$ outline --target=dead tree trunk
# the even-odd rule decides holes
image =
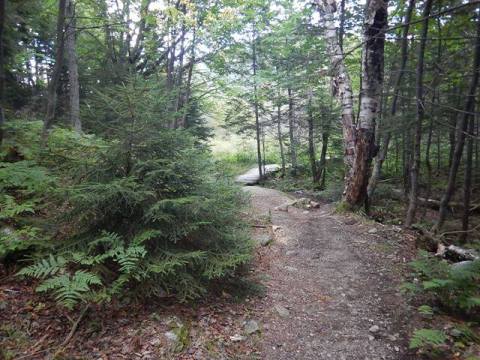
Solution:
[[[400,87],[405,70],[408,58],[408,39],[409,27],[415,3],[415,0],[409,0],[409,1],[405,16],[401,42],[401,47],[400,64],[394,85],[392,101],[390,111],[390,118],[394,117],[397,111],[397,107],[399,95]],[[387,155],[389,145],[391,137],[391,130],[387,129],[384,129],[384,134],[381,148],[380,148],[379,153],[375,159],[374,165],[368,187],[368,198],[372,197],[379,179],[380,179],[382,167]]]
[[[55,113],[57,101],[57,89],[64,58],[64,46],[65,38],[64,34],[65,24],[65,20],[66,0],[59,0],[58,7],[57,25],[56,32],[56,43],[55,62],[48,88],[47,111],[44,121],[42,133],[42,141],[44,145],[48,137],[48,132],[55,117]]]
[[[467,129],[467,125],[469,118],[475,107],[475,95],[479,80],[480,64],[480,18],[477,21],[477,34],[475,48],[475,52],[473,64],[473,74],[467,96],[463,114],[457,127],[457,139],[449,173],[448,183],[444,194],[441,201],[438,219],[434,227],[434,231],[440,230],[446,218],[448,211],[448,205],[454,193],[455,189],[456,178],[462,155],[465,139],[465,133]]]
[[[66,14],[67,20],[65,44],[66,52],[69,82],[70,117],[70,122],[75,131],[78,133],[82,133],[82,126],[80,118],[80,96],[78,68],[76,49],[76,29],[75,6],[74,0],[67,0],[66,9]]]
[[[410,170],[410,185],[409,204],[406,216],[405,225],[409,228],[414,221],[417,207],[418,185],[418,181],[420,169],[421,149],[421,142],[422,126],[424,119],[425,109],[423,87],[424,59],[426,44],[426,38],[428,33],[429,17],[433,1],[434,0],[426,0],[425,6],[422,14],[423,22],[422,21],[421,38],[418,50],[416,88],[416,98],[417,114],[415,127],[414,146],[413,159],[412,166]]]

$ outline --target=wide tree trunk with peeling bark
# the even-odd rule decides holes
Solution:
[[[66,16],[67,20],[65,45],[68,71],[69,85],[70,118],[71,125],[77,133],[82,133],[82,126],[80,118],[80,95],[79,80],[76,46],[76,29],[75,6],[74,0],[67,0],[66,9]]]
[[[344,55],[337,37],[334,18],[337,8],[335,0],[322,0],[326,29],[325,34],[333,69],[334,91],[341,103],[342,109],[342,122],[345,150],[344,159],[347,167],[346,172],[343,199],[350,207],[358,207],[364,204],[367,199],[367,187],[370,174],[371,162],[377,151],[374,130],[380,107],[380,98],[383,80],[385,32],[387,27],[387,0],[368,0],[365,16],[363,35],[362,70],[361,90],[358,123],[354,122],[353,97],[351,82],[344,61]]]

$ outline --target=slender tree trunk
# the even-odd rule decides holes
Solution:
[[[464,206],[462,220],[462,229],[464,232],[460,235],[460,239],[464,242],[466,241],[469,227],[470,206],[471,200],[472,175],[473,159],[473,147],[474,125],[474,117],[470,116],[468,127],[468,135],[466,151],[466,163],[465,167],[464,190]]]
[[[415,0],[409,0],[404,19],[404,24],[401,43],[400,65],[396,77],[393,90],[393,96],[390,111],[390,118],[394,118],[396,114],[400,88],[402,80],[405,70],[408,58],[408,40],[409,26],[415,5]],[[376,158],[374,164],[368,187],[368,198],[372,197],[379,179],[380,179],[382,167],[387,155],[389,145],[391,137],[391,131],[388,127],[391,124],[384,124],[388,126],[384,130],[382,145]]]
[[[0,145],[2,144],[4,135],[3,131],[5,120],[5,110],[4,112],[5,104],[5,78],[4,41],[4,32],[5,24],[6,4],[6,0],[0,0]]]
[[[74,0],[67,0],[66,9],[67,24],[66,29],[66,35],[65,46],[66,50],[69,79],[69,89],[70,111],[70,122],[75,131],[78,133],[82,133],[82,126],[80,118],[80,97],[79,80],[76,47],[76,29],[75,6]]]
[[[277,133],[279,144],[281,160],[282,172],[282,176],[285,176],[286,169],[285,158],[283,142],[281,128],[281,107],[279,102],[277,105]]]
[[[326,169],[326,157],[327,153],[329,136],[329,132],[324,130],[322,134],[322,146],[319,164],[319,168],[317,172],[318,176],[318,178],[317,182],[320,181],[320,187],[321,189],[325,189]]]
[[[264,178],[263,177],[262,164],[261,141],[261,136],[259,114],[258,98],[257,91],[257,77],[256,79],[257,71],[257,58],[256,47],[257,35],[255,30],[254,37],[252,45],[252,66],[253,70],[254,102],[255,124],[256,131],[257,153],[258,168],[259,172],[260,179]]]
[[[434,231],[440,230],[446,218],[448,210],[448,205],[454,193],[455,189],[456,178],[462,155],[465,139],[465,133],[467,129],[467,125],[469,118],[475,107],[475,94],[478,86],[480,67],[480,19],[477,19],[477,34],[475,48],[475,52],[473,64],[473,73],[469,90],[467,96],[463,114],[461,115],[461,119],[457,127],[457,138],[455,148],[449,173],[448,183],[444,194],[441,200],[438,220],[434,227]]]
[[[55,62],[48,88],[47,111],[44,121],[42,135],[42,142],[45,144],[48,137],[48,132],[55,118],[55,114],[57,101],[57,89],[64,58],[64,46],[65,38],[64,34],[65,24],[65,20],[66,0],[59,0],[58,7],[58,11],[56,35],[56,43]]]
[[[289,129],[290,151],[292,170],[292,175],[295,176],[297,175],[297,166],[298,168],[297,159],[296,147],[295,128],[295,122],[293,110],[293,99],[292,90],[289,83],[287,90],[288,98],[288,113]]]
[[[312,180],[315,185],[318,181],[317,168],[314,141],[314,122],[312,104],[312,99],[313,95],[310,91],[308,105],[308,150],[309,156],[312,175]]]
[[[429,22],[428,17],[430,14],[433,0],[426,0],[424,9],[422,15],[423,19],[421,33],[421,38],[418,50],[417,60],[416,97],[417,114],[415,127],[414,146],[412,166],[410,170],[410,185],[409,204],[406,217],[405,224],[408,228],[411,226],[415,218],[417,206],[418,187],[419,179],[421,155],[421,141],[422,127],[424,119],[425,109],[423,87],[424,59],[426,44],[426,38],[428,34],[428,28]]]
[[[179,126],[183,128],[187,127],[187,117],[190,110],[190,101],[192,84],[193,70],[195,62],[195,57],[196,35],[196,29],[194,26],[193,31],[193,36],[190,53],[190,60],[188,68],[187,82],[185,92],[185,96],[183,101],[182,118]]]

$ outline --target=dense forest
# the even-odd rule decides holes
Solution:
[[[480,125],[478,92],[480,71],[480,1],[476,0],[174,0],[0,0],[0,359],[422,359],[480,359]],[[298,294],[312,294],[326,304],[312,310]],[[344,308],[328,307],[348,301]],[[328,335],[321,333],[322,320]]]

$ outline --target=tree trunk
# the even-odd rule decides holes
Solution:
[[[48,132],[55,118],[55,114],[57,101],[57,89],[64,58],[64,43],[65,38],[64,34],[65,24],[65,20],[66,0],[59,0],[58,7],[57,25],[56,32],[56,43],[55,62],[48,88],[47,111],[44,121],[42,133],[42,141],[44,145],[48,137]]]
[[[326,155],[327,153],[329,136],[329,132],[328,132],[324,130],[322,134],[322,146],[319,164],[319,170],[317,171],[318,177],[317,183],[319,180],[320,182],[320,187],[321,189],[325,189],[326,169]]]
[[[288,97],[288,113],[289,129],[290,151],[292,171],[292,175],[295,176],[297,175],[297,166],[298,168],[297,159],[296,147],[295,130],[295,121],[293,111],[293,101],[292,90],[289,84],[287,89]]]
[[[421,39],[418,49],[417,62],[416,95],[416,100],[417,114],[415,127],[413,159],[412,166],[410,170],[410,185],[409,204],[406,216],[405,225],[409,228],[414,221],[417,207],[418,183],[420,169],[421,153],[421,143],[422,127],[425,112],[424,105],[423,80],[424,66],[424,59],[426,44],[426,38],[428,34],[429,17],[433,1],[434,0],[426,0],[425,6],[422,14],[423,22],[422,20]]]
[[[464,242],[466,241],[469,227],[470,206],[471,200],[472,171],[473,161],[473,147],[474,125],[474,117],[470,116],[468,127],[468,135],[466,153],[467,158],[466,159],[464,185],[464,207],[462,219],[462,229],[464,232],[460,235],[460,239]]]
[[[74,0],[67,0],[66,9],[66,14],[67,20],[65,46],[66,50],[69,81],[70,118],[71,125],[77,133],[82,133],[82,126],[80,118],[80,94],[78,74],[78,69],[76,49],[76,29],[75,6]]]
[[[2,144],[4,135],[3,131],[5,119],[5,110],[4,112],[5,104],[5,81],[4,46],[4,37],[3,37],[5,25],[6,0],[0,0],[0,145]]]
[[[406,11],[401,42],[401,47],[400,64],[394,85],[392,101],[390,111],[390,119],[395,116],[397,109],[400,87],[405,70],[408,58],[408,40],[409,26],[415,5],[415,0],[409,0],[408,6]],[[382,144],[379,153],[375,159],[374,165],[367,190],[369,198],[372,197],[379,179],[380,179],[382,167],[387,155],[389,145],[391,137],[391,130],[387,128],[388,129],[384,129],[384,134]]]
[[[281,128],[281,107],[279,102],[277,105],[277,133],[279,144],[281,160],[282,172],[282,176],[285,176],[286,165],[285,164],[285,158],[283,142]]]
[[[312,99],[313,95],[310,91],[308,105],[308,152],[309,156],[312,175],[312,180],[315,185],[318,181],[317,171],[314,141],[314,127],[312,103]]]
[[[190,110],[190,102],[192,83],[193,70],[195,62],[195,56],[196,34],[196,29],[194,26],[193,31],[193,35],[190,52],[190,60],[188,68],[187,82],[185,92],[185,96],[182,105],[183,105],[181,123],[180,121],[179,127],[185,128],[187,124],[186,123],[187,117]]]
[[[355,134],[354,121],[355,117],[354,110],[352,85],[344,60],[344,55],[337,39],[335,18],[336,8],[336,4],[335,0],[322,0],[322,6],[325,29],[325,39],[327,43],[327,50],[331,60],[331,64],[332,88],[333,95],[336,96],[341,104],[341,117],[344,147],[344,162],[346,167],[345,178],[345,183],[350,175],[354,160],[355,152]]]
[[[257,59],[256,46],[257,36],[255,31],[254,33],[254,37],[252,45],[252,66],[253,70],[254,100],[255,125],[256,132],[257,152],[257,158],[260,181],[263,177],[262,164],[261,141],[261,136],[259,116],[259,111],[257,91],[257,81],[256,77],[257,71]]]
[[[364,35],[364,46],[362,54],[362,72],[359,120],[355,130],[356,134],[353,165],[346,182],[344,199],[349,205],[356,207],[361,206],[367,199],[367,187],[370,174],[371,162],[377,151],[374,129],[380,110],[381,93],[383,81],[385,32],[387,25],[387,0],[368,0],[365,18]]]
[[[479,80],[480,64],[480,18],[477,21],[477,34],[475,48],[475,52],[473,64],[473,73],[468,94],[467,95],[466,101],[463,114],[461,115],[461,119],[457,127],[457,139],[455,144],[455,148],[449,173],[448,183],[444,194],[441,201],[438,220],[434,227],[434,231],[440,230],[445,220],[448,210],[448,205],[454,193],[455,189],[456,178],[462,155],[465,139],[465,133],[467,129],[467,125],[469,118],[475,107],[475,95]]]

